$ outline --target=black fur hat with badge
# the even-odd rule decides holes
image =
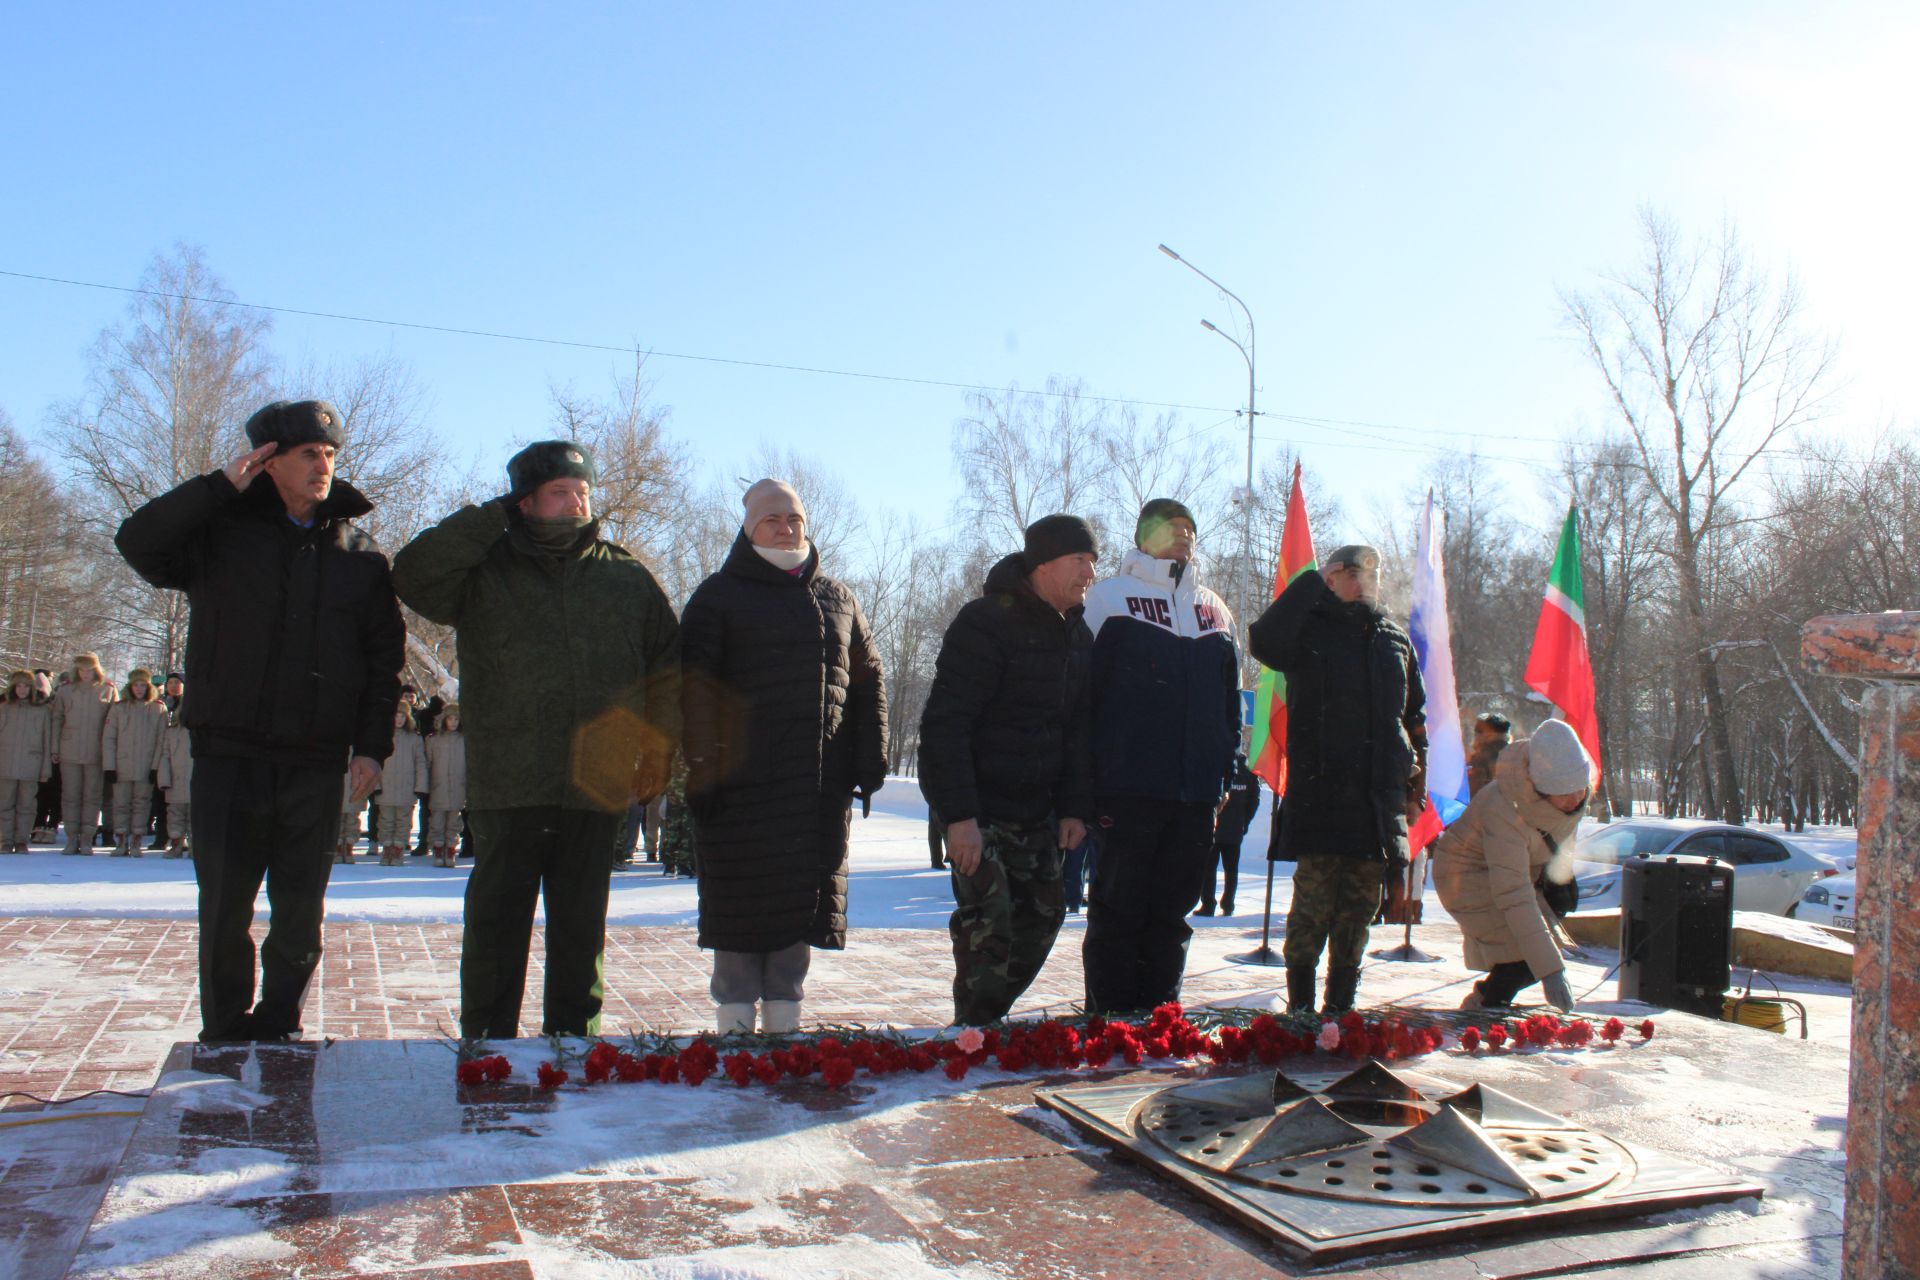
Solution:
[[[578,478],[591,485],[596,481],[591,453],[573,441],[551,440],[531,444],[512,457],[507,464],[510,489],[506,499],[510,502],[517,502],[529,496],[547,482],[563,478]]]
[[[256,411],[246,422],[245,431],[249,441],[256,448],[270,443],[278,445],[283,450],[311,443],[325,443],[339,450],[345,442],[343,417],[335,407],[323,400],[283,401],[273,402]]]

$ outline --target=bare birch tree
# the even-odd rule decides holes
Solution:
[[[1754,466],[1771,447],[1820,415],[1828,388],[1832,348],[1804,332],[1801,294],[1790,278],[1776,285],[1748,261],[1730,226],[1709,243],[1687,244],[1670,224],[1649,210],[1642,215],[1640,262],[1593,292],[1569,292],[1562,296],[1567,319],[1603,380],[1640,468],[1672,525],[1671,553],[1677,605],[1706,719],[1706,744],[1719,810],[1726,821],[1739,822],[1745,814],[1709,615],[1706,559],[1711,542],[1738,514],[1735,497]]]

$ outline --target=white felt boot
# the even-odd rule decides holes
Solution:
[[[768,1000],[763,1003],[762,1029],[765,1033],[783,1035],[795,1033],[800,1029],[801,1002]]]
[[[750,1034],[755,1030],[756,1005],[752,1002],[718,1004],[716,1014],[716,1030],[721,1034],[741,1033]]]

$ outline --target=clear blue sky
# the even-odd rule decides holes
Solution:
[[[1246,393],[1240,357],[1196,322],[1232,318],[1224,299],[1154,250],[1164,240],[1247,299],[1259,323],[1262,409],[1389,425],[1387,432],[1263,423],[1263,434],[1292,440],[1353,508],[1417,480],[1424,452],[1484,434],[1483,451],[1537,459],[1606,406],[1560,326],[1556,291],[1632,258],[1636,206],[1649,202],[1703,233],[1735,218],[1760,261],[1799,273],[1816,324],[1839,339],[1848,391],[1834,429],[1853,434],[1912,419],[1920,386],[1920,261],[1912,229],[1920,22],[1910,4],[1636,3],[1608,6],[1201,4],[478,5],[13,7],[0,32],[0,106],[6,117],[0,269],[127,286],[175,240],[196,243],[239,298],[282,306],[694,354],[995,385],[1077,376],[1098,394],[1207,406],[1189,425],[1222,423]],[[946,517],[955,486],[947,447],[959,391],[655,357],[655,396],[716,476],[768,439],[838,466],[861,501]],[[550,381],[601,392],[623,361],[603,353],[282,316],[273,346],[292,360],[396,354],[427,390],[430,420],[464,455],[490,466],[545,423]],[[126,298],[0,276],[0,401],[29,435],[83,385],[83,351]]]

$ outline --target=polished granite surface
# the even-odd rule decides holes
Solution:
[[[1047,1076],[978,1071],[957,1085],[938,1075],[859,1079],[840,1092],[812,1080],[739,1090],[718,1077],[699,1087],[613,1083],[541,1093],[529,1083],[549,1046],[526,1040],[505,1047],[516,1074],[502,1085],[457,1086],[451,1047],[435,1041],[346,1041],[214,1050],[180,1045],[169,1059],[74,1263],[75,1276],[270,1277],[872,1276],[877,1277],[1281,1276],[1307,1273],[1256,1233],[1102,1148],[1035,1103],[1034,1088],[1052,1083],[1205,1078],[1212,1068]],[[1836,1276],[1846,1107],[1846,1057],[1833,1048],[1672,1014],[1653,1041],[1610,1049],[1470,1057],[1456,1050],[1420,1059],[1420,1070],[1487,1083],[1633,1143],[1670,1152],[1766,1187],[1765,1197],[1653,1217],[1376,1258],[1314,1272],[1436,1278],[1594,1273],[1629,1264],[1637,1275]]]

